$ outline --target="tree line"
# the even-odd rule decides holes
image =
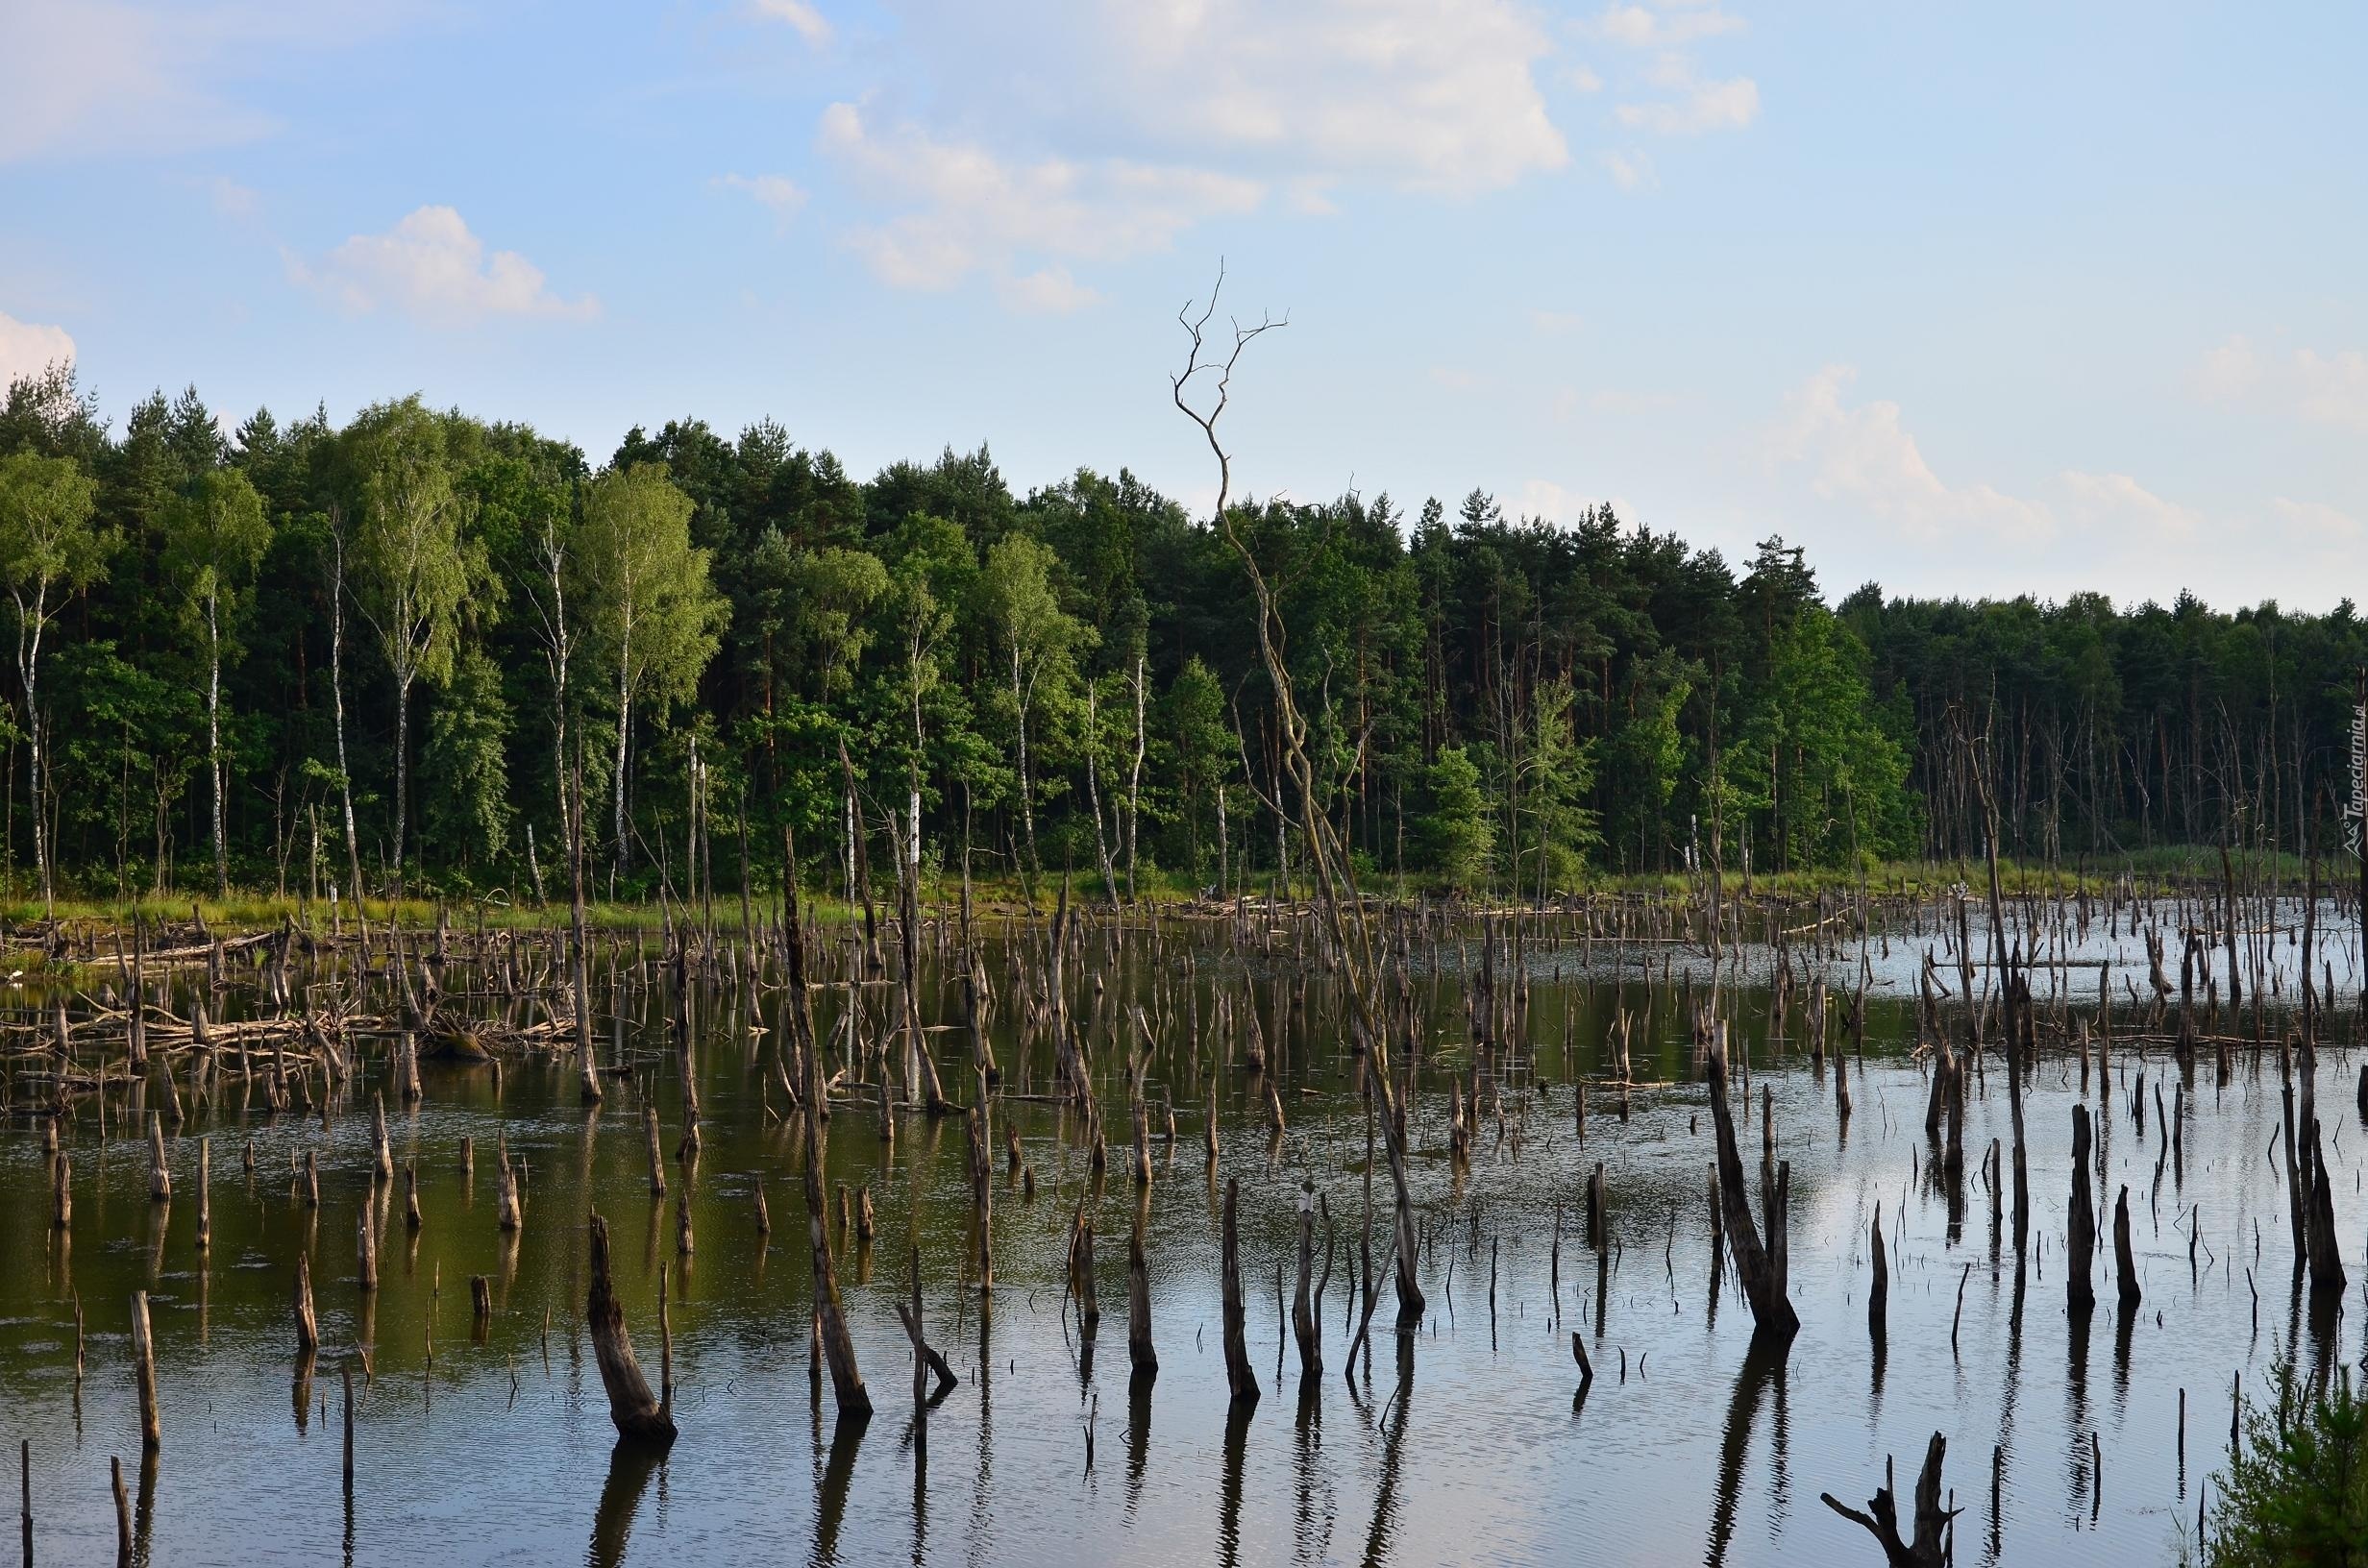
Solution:
[[[787,843],[817,886],[852,890],[874,862],[1026,882],[1073,873],[1121,897],[1150,886],[1249,888],[1293,870],[1297,803],[1238,556],[1211,525],[1121,470],[1014,494],[984,448],[856,477],[767,421],[727,437],[695,419],[630,430],[603,463],[528,428],[395,399],[344,423],[257,413],[232,428],[192,391],[142,400],[115,430],[62,367],[12,384],[0,410],[0,564],[15,663],[0,720],[6,889],[16,897],[245,891],[552,897],[685,898],[777,880]],[[1235,502],[1227,513],[1271,589],[1320,806],[1367,876],[1397,884],[1547,895],[1602,873],[1853,868],[1885,859],[1979,857],[1993,806],[2008,854],[2101,863],[2160,846],[2321,848],[2349,794],[2348,731],[2368,633],[2348,600],[2326,616],[2073,597],[1975,602],[1890,598],[1871,583],[1830,603],[1802,550],[1771,537],[1744,563],[1594,508],[1569,527],[1512,516],[1479,490],[1453,506],[1371,497]]]

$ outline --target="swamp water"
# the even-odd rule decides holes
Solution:
[[[1881,1552],[1818,1493],[1862,1507],[1895,1456],[1903,1502],[1932,1433],[1945,1433],[1960,1563],[2166,1562],[2229,1443],[2232,1377],[2257,1395],[2289,1352],[2302,1368],[2368,1359],[2366,1129],[2356,1112],[2358,939],[2347,922],[2326,936],[2340,984],[2315,1070],[2331,1193],[2353,1291],[2316,1322],[2292,1268],[2277,1049],[2236,1051],[2225,1085],[2208,1045],[2183,1090],[2167,1031],[2116,993],[2110,1067],[2089,1079],[2100,1233],[2127,1187],[2142,1303],[2118,1311],[2108,1240],[2086,1325],[2068,1319],[2062,1262],[2080,1060],[2049,1036],[2052,972],[2093,1013],[2096,969],[2040,971],[2043,1049],[2026,1098],[2032,1237],[2019,1268],[1983,1176],[1983,1151],[2010,1139],[2003,1058],[1968,1075],[1961,1220],[1933,1174],[1914,1000],[1920,935],[1873,950],[1862,1054],[1837,1024],[1855,1110],[1842,1129],[1832,1066],[1809,1061],[1802,978],[1778,1031],[1768,948],[1747,950],[1720,1010],[1735,1021],[1738,1137],[1751,1164],[1767,1104],[1791,1175],[1790,1291],[1803,1327],[1781,1360],[1751,1354],[1752,1320],[1729,1265],[1714,1280],[1707,1180],[1715,1150],[1688,1008],[1706,996],[1698,949],[1530,937],[1525,1040],[1485,1054],[1468,1165],[1448,1159],[1449,1083],[1471,1085],[1478,943],[1417,948],[1412,994],[1427,1022],[1409,1130],[1426,1316],[1399,1335],[1386,1285],[1368,1351],[1349,1363],[1354,1244],[1367,1223],[1369,1115],[1330,982],[1292,956],[1298,935],[1171,920],[1155,941],[1089,928],[1069,969],[1111,1141],[1098,1198],[1077,1114],[1053,1102],[1050,1045],[1021,1037],[1015,972],[1040,973],[1041,935],[982,943],[1003,1086],[995,1102],[992,1301],[962,1277],[972,1205],[962,1121],[901,1113],[889,1144],[875,1098],[834,1100],[826,1159],[844,1304],[876,1414],[843,1427],[809,1367],[802,1132],[773,1075],[782,1010],[770,967],[752,1035],[740,963],[691,981],[703,1151],[685,1169],[669,967],[604,945],[595,963],[607,1099],[588,1111],[565,1056],[423,1066],[424,1100],[399,1105],[384,1037],[356,1037],[357,1070],[321,1110],[272,1114],[259,1088],[219,1074],[166,1141],[175,1196],[151,1202],[145,1116],[82,1097],[62,1139],[72,1160],[72,1224],[56,1231],[40,1121],[21,1089],[0,1137],[0,1437],[30,1440],[33,1561],[104,1562],[116,1545],[109,1458],[121,1457],[138,1561],[208,1563],[1877,1563]],[[608,1220],[617,1289],[644,1369],[659,1381],[658,1276],[668,1273],[677,1442],[659,1458],[618,1447],[583,1325],[590,1211]],[[1153,1020],[1147,1253],[1157,1382],[1129,1390],[1125,1243],[1134,1210],[1124,1063],[1130,1001]],[[1284,1311],[1306,1187],[1323,1196],[1339,1239],[1319,1314],[1325,1368],[1303,1383]],[[1220,1330],[1219,1204],[1237,1178],[1256,1406],[1230,1413]],[[923,1017],[950,1097],[972,1098],[955,961],[934,928],[923,951]],[[917,1247],[927,1335],[960,1378],[915,1441],[909,1343],[896,1314]],[[1220,992],[1257,1005],[1288,1128],[1270,1135],[1266,1085],[1218,1029]],[[128,1317],[142,1289],[153,1320],[162,1444],[143,1465]],[[1063,1288],[1079,1199],[1096,1218],[1101,1319],[1089,1341]],[[299,1253],[308,1255],[323,1345],[309,1384],[299,1384],[289,1295]],[[1891,1273],[1885,1344],[1869,1343],[1869,1228],[1880,1211]],[[496,1227],[496,1139],[527,1171],[523,1231]],[[2095,933],[2073,958],[2109,958],[2112,992],[2147,984],[2143,949]],[[1637,1014],[1626,1118],[1604,1077],[1614,1013]],[[837,1186],[870,1189],[874,1239],[839,1233]],[[831,1066],[848,988],[821,985],[815,1029]],[[656,1098],[670,1193],[652,1196],[643,1102]],[[194,1246],[199,1139],[210,1139],[210,1249]],[[384,1093],[396,1176],[374,1181],[372,1096]],[[342,1485],[341,1364],[356,1366],[351,1494]],[[889,1035],[894,988],[863,985],[863,1039]],[[1392,1189],[1371,1167],[1372,1259],[1384,1266]],[[1590,1245],[1585,1187],[1602,1162],[1609,1235]],[[374,1230],[381,1287],[357,1288],[357,1229]],[[1838,990],[1862,972],[1855,943],[1817,968]],[[1201,1152],[1209,1076],[1221,1102],[1220,1154]],[[1035,1191],[1004,1166],[1004,1129],[1017,1129]],[[295,1166],[317,1155],[320,1207],[305,1204]],[[19,1072],[42,1004],[13,1015]],[[406,1224],[404,1168],[416,1164],[422,1225]],[[1581,1400],[1571,1332],[1584,1334],[1594,1376]],[[182,970],[166,1001],[180,1016],[202,975]],[[677,1203],[687,1191],[696,1251],[678,1250]],[[476,1326],[473,1276],[486,1277],[492,1314]],[[1573,1080],[1591,1083],[1582,1136]]]

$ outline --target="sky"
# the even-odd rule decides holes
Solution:
[[[1770,533],[1803,545],[1832,598],[1872,580],[1893,594],[2153,597],[2323,610],[2368,588],[2368,9],[2354,4],[1629,0],[661,0],[640,5],[409,0],[8,0],[0,6],[0,380],[66,356],[115,421],[147,391],[193,385],[222,414],[355,410],[406,392],[574,441],[600,462],[630,427],[697,416],[728,434],[764,416],[862,474],[985,442],[1016,490],[1124,467],[1203,511],[1217,493],[1213,461],[1169,392],[1188,350],[1177,317],[1224,276],[1215,325],[1288,320],[1245,351],[1223,422],[1240,494],[1459,501],[1478,487],[1514,514],[1566,523],[1603,501],[1624,520],[1743,556]]]

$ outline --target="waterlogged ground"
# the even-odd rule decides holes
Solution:
[[[2067,1320],[2062,1251],[2078,1060],[2049,1053],[2028,1097],[2034,1239],[2019,1270],[1974,1164],[2009,1123],[2002,1062],[1971,1084],[1961,1226],[1924,1158],[1925,1066],[1912,1057],[1911,933],[1880,972],[1845,1137],[1831,1073],[1769,1034],[1765,988],[1731,998],[1750,1049],[1749,1163],[1767,1089],[1793,1185],[1792,1289],[1803,1329],[1781,1362],[1747,1357],[1752,1323],[1729,1271],[1714,1295],[1705,1182],[1714,1143],[1678,992],[1656,992],[1639,1035],[1629,1118],[1598,1085],[1580,1137],[1569,1079],[1595,1074],[1613,1000],[1608,952],[1532,955],[1531,1048],[1496,1060],[1504,1130],[1489,1115],[1460,1179],[1445,1157],[1449,1073],[1468,1072],[1467,953],[1443,955],[1418,985],[1434,1027],[1413,1121],[1429,1316],[1402,1338],[1384,1301],[1369,1355],[1348,1367],[1346,1262],[1336,1262],[1322,1310],[1325,1371],[1303,1385],[1276,1298],[1306,1183],[1326,1197],[1344,1245],[1365,1223],[1367,1114],[1323,985],[1299,1007],[1290,963],[1217,944],[1133,951],[1104,972],[1106,1017],[1131,997],[1164,1019],[1150,1095],[1176,1104],[1178,1139],[1154,1138],[1147,1247],[1160,1377],[1132,1398],[1123,1333],[1129,1180],[1118,1049],[1097,1041],[1116,1144],[1098,1204],[1101,1324],[1090,1351],[1062,1301],[1067,1229],[1089,1177],[1073,1120],[1043,1101],[999,1101],[993,1303],[957,1279],[969,1205],[961,1128],[907,1116],[884,1146],[876,1110],[841,1105],[827,1146],[832,1181],[872,1188],[877,1237],[841,1259],[851,1327],[879,1413],[862,1431],[841,1430],[807,1374],[808,1273],[795,1139],[735,988],[717,980],[695,1006],[704,1149],[688,1180],[697,1251],[678,1256],[673,1198],[653,1199],[635,1081],[587,1115],[567,1063],[425,1068],[425,1103],[389,1114],[396,1167],[416,1160],[424,1226],[407,1230],[401,1182],[371,1182],[369,1095],[385,1082],[378,1050],[330,1119],[241,1107],[234,1082],[169,1139],[176,1198],[152,1205],[140,1131],[118,1113],[73,1123],[74,1223],[54,1233],[39,1126],[20,1107],[0,1134],[0,1437],[29,1439],[36,1561],[105,1561],[115,1542],[108,1459],[123,1458],[141,1557],[157,1563],[686,1563],[1878,1562],[1879,1552],[1817,1494],[1862,1506],[1895,1454],[1904,1491],[1934,1430],[1946,1434],[1961,1562],[2167,1561],[2229,1440],[2232,1378],[2259,1390],[2280,1357],[2368,1357],[2368,1258],[2319,1336],[2295,1293],[2282,1174],[2268,1155],[2282,1115],[2277,1053],[2239,1053],[2223,1087],[2208,1049],[2185,1093],[2166,1049],[2120,1044],[2085,1097],[2098,1115],[2101,1228],[2126,1186],[2144,1301],[2124,1319],[2103,1256],[2093,1319]],[[580,1325],[590,1210],[609,1219],[629,1325],[654,1380],[659,1269],[670,1271],[678,1442],[658,1461],[620,1454]],[[1250,1348],[1266,1396],[1229,1424],[1219,1324],[1217,1203],[1240,1180]],[[2355,1052],[2333,1045],[2317,1065],[2339,1235],[2368,1230]],[[681,1104],[655,979],[595,982],[620,1012],[604,1052],[641,1064],[674,1148]],[[1249,974],[1279,1054],[1288,1134],[1267,1135],[1263,1088],[1207,1038],[1218,986],[1241,994]],[[928,1328],[962,1380],[914,1440],[907,1342],[893,1311],[918,1247]],[[132,1291],[151,1298],[163,1420],[161,1458],[143,1473],[126,1325]],[[297,1254],[309,1252],[325,1348],[309,1388],[297,1388],[289,1294]],[[490,1153],[502,1136],[530,1172],[522,1237],[497,1231]],[[1887,1345],[1869,1342],[1867,1231],[1880,1209],[1891,1262]],[[372,1346],[373,1376],[357,1379],[354,1487],[342,1491],[339,1365],[358,1342]],[[1010,1090],[1044,1089],[1049,1052],[1024,1058],[1005,1005],[995,1030]],[[1586,1175],[1601,1161],[1611,1200],[1610,1246],[1591,1251],[1580,1219]],[[211,1252],[194,1247],[198,1139],[211,1139]],[[366,1205],[383,1276],[374,1299],[356,1288],[356,1229]],[[1039,1183],[1032,1202],[1004,1175],[1003,1121],[1015,1122]],[[1205,1072],[1219,1080],[1222,1150],[1212,1170],[1200,1152]],[[959,1031],[930,1037],[954,1091],[971,1080]],[[319,1152],[321,1209],[302,1207],[290,1166]],[[1584,1331],[1597,1374],[1582,1405],[1568,1338]],[[490,1278],[491,1328],[473,1335],[469,1277]],[[925,1016],[958,1017],[932,959]],[[76,1300],[86,1320],[86,1374],[74,1378]],[[1007,996],[1013,950],[998,945],[988,967]],[[754,1225],[760,1185],[775,1221],[769,1246]],[[1551,1255],[1557,1206],[1566,1210],[1556,1291]],[[1201,995],[1196,1053],[1186,987]]]

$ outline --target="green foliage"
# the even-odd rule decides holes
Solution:
[[[1491,808],[1482,791],[1480,771],[1462,747],[1444,747],[1426,773],[1428,804],[1418,828],[1422,867],[1450,888],[1466,892],[1479,886],[1491,870],[1496,837]]]
[[[358,520],[351,548],[358,600],[379,637],[397,684],[407,689],[415,677],[441,681],[452,668],[458,608],[482,566],[461,529],[462,507],[447,459],[445,428],[415,397],[367,409],[342,436],[343,455]]]
[[[96,485],[75,459],[17,452],[0,459],[0,580],[16,599],[20,620],[35,621],[62,595],[76,591],[102,577],[117,534],[112,529],[93,524]]]
[[[1280,852],[1273,801],[1298,812],[1240,561],[1225,536],[1131,476],[1081,470],[1022,497],[984,450],[891,464],[863,480],[769,421],[724,432],[692,419],[633,430],[599,460],[530,429],[403,401],[373,404],[339,429],[321,411],[222,422],[192,391],[141,398],[111,429],[62,367],[0,396],[0,577],[23,655],[10,686],[3,872],[33,864],[33,823],[53,823],[68,894],[190,878],[217,799],[231,875],[345,863],[344,788],[363,872],[396,868],[415,804],[422,885],[516,885],[530,825],[548,874],[560,861],[565,775],[581,768],[591,854],[626,897],[680,882],[690,736],[697,733],[722,881],[743,825],[764,879],[790,826],[808,863],[836,858],[845,745],[876,868],[887,865],[886,823],[921,802],[925,861],[999,876],[1133,844],[1147,889],[1207,886],[1223,828],[1227,883],[1263,879]],[[2172,604],[1889,600],[1870,584],[1831,607],[1803,551],[1773,538],[1738,563],[1600,508],[1550,526],[1478,493],[1399,508],[1388,496],[1237,499],[1226,519],[1270,584],[1321,809],[1361,871],[1534,896],[1603,872],[1677,876],[1719,822],[1726,871],[1797,881],[1840,875],[1865,857],[1979,858],[1984,825],[1968,758],[1986,759],[2006,853],[2034,868],[2187,866],[2197,845],[2297,865],[2343,792],[2353,672],[2368,660],[2368,625],[2348,603],[2324,616]],[[1136,681],[1151,698],[1136,789]],[[342,687],[331,691],[331,627],[343,612]],[[1088,816],[1088,764],[1099,787],[1102,836]]]
[[[499,865],[508,847],[515,808],[511,801],[506,752],[512,712],[504,697],[500,671],[481,649],[469,649],[458,659],[431,714],[422,760],[426,829],[463,871],[474,872]]]
[[[595,645],[609,664],[622,703],[645,698],[664,706],[692,698],[701,674],[716,652],[728,608],[709,581],[710,552],[690,543],[691,502],[671,482],[664,465],[643,464],[603,474],[584,488],[582,524],[577,542],[581,604]]]
[[[1882,856],[1903,852],[1912,845],[1912,814],[1906,794],[1907,763],[1901,748],[1882,725],[1863,674],[1864,651],[1847,626],[1821,605],[1813,602],[1786,609],[1770,628],[1765,666],[1741,733],[1725,759],[1725,776],[1736,792],[1730,811],[1764,815],[1772,822],[1776,862],[1767,869],[1849,864],[1862,855]],[[1730,815],[1728,830],[1744,825]]]
[[[2291,1365],[2281,1365],[2275,1375],[2280,1397],[2274,1406],[2247,1399],[2243,1410],[2243,1440],[2215,1482],[2203,1560],[2210,1568],[2280,1568],[2296,1563],[2350,1568],[2368,1563],[2368,1408],[2353,1385],[2348,1366],[2331,1384],[2315,1389],[2296,1386]]]

